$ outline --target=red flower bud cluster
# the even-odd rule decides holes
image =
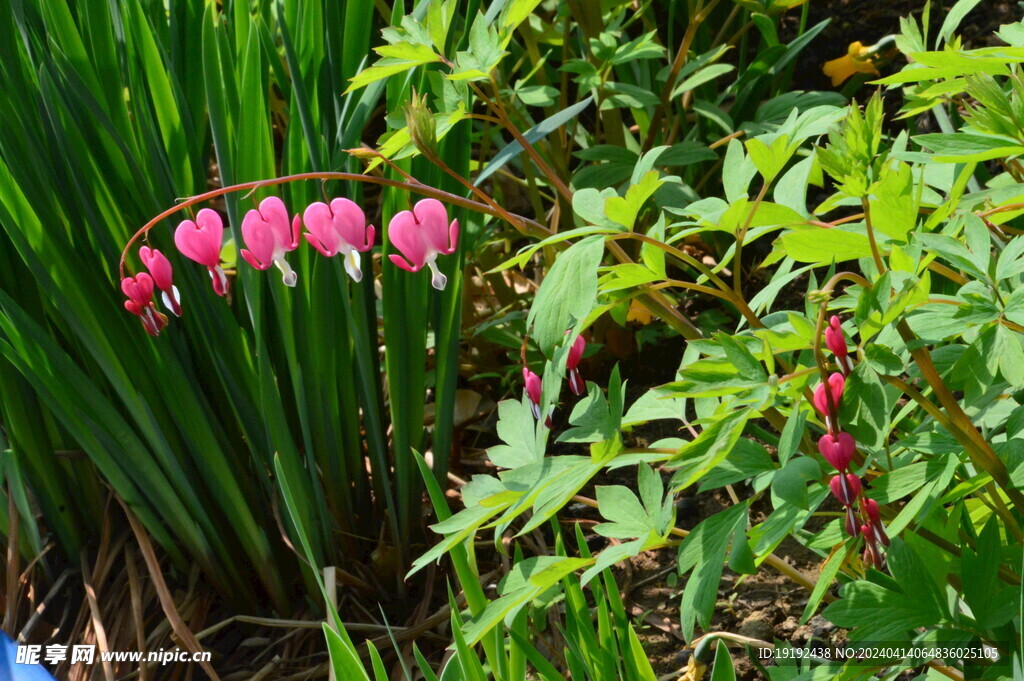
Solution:
[[[128,299],[124,304],[126,310],[139,317],[142,322],[144,330],[151,336],[157,336],[168,323],[167,316],[158,311],[153,300],[155,289],[160,289],[163,305],[176,316],[181,316],[180,297],[172,279],[172,266],[166,257],[158,250],[143,245],[139,251],[139,256],[149,272],[142,272],[133,277],[125,277],[121,282],[122,291]]]
[[[862,484],[860,478],[849,469],[856,450],[856,443],[852,435],[841,430],[838,421],[839,408],[845,387],[845,377],[851,372],[853,367],[839,318],[833,315],[825,332],[827,346],[834,354],[843,373],[833,373],[814,390],[813,404],[822,416],[829,431],[818,440],[819,453],[839,472],[829,480],[831,492],[846,509],[845,530],[852,536],[863,535],[865,540],[864,562],[877,568],[882,566],[878,543],[888,546],[890,542],[880,518],[877,501],[861,496]]]
[[[830,318],[828,327],[825,331],[825,338],[827,347],[832,351],[836,358],[837,363],[840,367],[844,375],[848,376],[853,369],[853,365],[852,360],[849,356],[845,336],[841,327],[841,322],[838,316],[834,315]]]
[[[586,348],[586,342],[582,335],[577,335],[570,347],[566,361],[566,367],[570,389],[574,395],[579,396],[586,392],[585,384],[579,370],[579,366]],[[530,401],[534,417],[539,420],[541,416],[541,387],[542,383],[540,377],[525,366],[523,372],[525,393]],[[549,429],[552,425],[553,406],[551,410],[545,417],[545,424]],[[566,331],[567,337],[572,331]]]

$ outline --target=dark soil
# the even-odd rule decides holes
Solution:
[[[809,0],[807,28],[827,19],[831,21],[820,35],[805,48],[800,60],[802,66],[793,73],[793,90],[833,90],[830,82],[820,68],[826,61],[842,56],[850,42],[859,41],[865,45],[872,45],[885,36],[900,33],[900,18],[912,15],[920,25],[926,1],[920,0]],[[1000,44],[993,34],[1001,25],[1018,21],[1024,16],[1024,10],[1012,0],[983,0],[967,15],[955,34],[963,38],[966,47],[982,47],[992,44]],[[949,9],[955,4],[955,0],[932,0],[928,34],[931,48]],[[786,43],[795,36],[799,28],[802,9],[798,8],[789,12],[783,19],[779,38]],[[901,56],[889,67],[891,71],[899,70],[905,63]]]
[[[755,575],[739,575],[726,568],[723,574],[716,607],[709,631],[734,633],[768,642],[779,640],[801,645],[811,638],[832,640],[838,630],[818,614],[801,626],[799,620],[807,604],[809,593],[786,577],[765,566]],[[683,674],[692,653],[679,632],[679,605],[685,581],[669,586],[676,567],[675,550],[643,553],[632,561],[628,570],[630,582],[619,582],[634,585],[624,598],[633,607],[634,620],[641,620],[638,635],[658,675]],[[700,521],[722,510],[731,503],[723,491],[715,491],[682,498],[679,527],[690,530]],[[822,561],[812,552],[792,540],[785,540],[775,554],[814,580]],[[737,649],[733,656],[738,680],[749,681],[762,678],[760,672],[741,650]],[[756,504],[751,521],[758,521],[758,509],[770,511],[765,503]],[[709,633],[698,629],[694,635]]]

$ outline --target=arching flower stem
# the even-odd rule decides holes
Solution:
[[[162,212],[149,221],[127,241],[119,261],[119,273],[122,280],[125,276],[125,262],[130,248],[151,229],[165,219],[192,206],[220,196],[243,191],[254,191],[262,188],[306,180],[331,180],[361,182],[405,190],[507,221],[518,229],[524,227],[534,236],[546,237],[552,234],[546,227],[535,221],[486,204],[419,183],[346,172],[309,172],[227,186],[185,198],[174,206]]]

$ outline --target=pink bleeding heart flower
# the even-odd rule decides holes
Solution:
[[[818,385],[814,392],[813,399],[814,405],[826,420],[830,430],[833,428],[830,418],[829,399],[830,394],[832,406],[837,413],[838,411],[845,384],[845,379],[841,373],[835,372],[830,375],[828,381],[828,395],[826,392],[826,384],[822,383]]]
[[[542,381],[537,374],[524,367],[523,372],[525,392],[531,404],[531,409],[535,418],[539,420],[541,416]],[[545,418],[545,424],[549,429],[552,425],[552,420],[553,406]]]
[[[174,315],[180,317],[182,313],[178,289],[173,284],[172,267],[165,255],[158,250],[144,246],[139,249],[139,257],[149,272],[157,289],[162,292],[162,301],[165,307],[171,311]]]
[[[847,474],[833,476],[830,481],[830,488],[834,496],[845,506],[852,506],[861,492],[861,483],[859,477],[851,473]]]
[[[865,549],[862,558],[865,563],[877,568],[881,568],[881,558],[877,546],[875,534],[871,525],[864,525],[860,526],[860,532],[865,538]]]
[[[243,219],[241,229],[246,248],[241,251],[243,258],[253,267],[258,270],[265,270],[274,265],[282,272],[284,284],[291,287],[296,285],[297,275],[285,259],[285,254],[296,249],[299,244],[299,235],[302,223],[299,215],[295,215],[293,220],[289,221],[288,212],[283,202],[277,197],[268,197],[259,204],[259,208],[249,210]]]
[[[846,507],[845,531],[852,537],[856,537],[859,531],[858,519],[851,505]]]
[[[522,371],[524,380],[525,392],[531,403],[531,407],[535,418],[540,419],[540,405],[542,390],[542,385],[541,380],[537,374],[524,367]]]
[[[155,309],[153,302],[154,283],[152,277],[146,273],[140,273],[134,277],[127,277],[122,280],[121,285],[122,291],[129,298],[124,304],[126,309],[140,318],[146,332],[153,337],[157,336],[167,323],[167,317]]]
[[[323,255],[331,257],[339,253],[343,255],[345,270],[354,281],[359,282],[362,277],[359,253],[369,250],[373,244],[376,229],[372,226],[367,226],[364,211],[356,204],[347,198],[335,198],[330,203],[316,202],[308,206],[304,212],[303,219],[307,231],[304,235],[307,241]]]
[[[881,557],[878,551],[877,545],[873,542],[869,543],[866,543],[862,558],[863,562],[868,565],[877,569],[881,569],[882,565]]]
[[[432,286],[438,290],[444,290],[448,278],[437,269],[436,260],[438,255],[446,255],[454,253],[457,247],[459,232],[458,220],[453,220],[449,225],[446,207],[439,200],[427,198],[417,202],[411,211],[403,211],[395,215],[391,220],[388,227],[388,239],[402,255],[393,254],[389,257],[396,266],[411,272],[416,272],[426,265],[432,272]]]
[[[833,315],[830,319],[828,328],[825,331],[825,337],[828,348],[833,352],[837,359],[838,364],[842,367],[844,374],[848,374],[853,368],[852,360],[848,355],[848,350],[845,335],[842,329],[840,320],[838,316]]]
[[[890,540],[880,519],[879,508],[878,504],[875,500],[862,497],[860,501],[862,511],[867,517],[876,537],[884,546],[890,546]]]
[[[849,434],[844,432],[840,432],[834,437],[830,434],[825,434],[818,442],[819,453],[838,471],[843,471],[848,468],[856,449],[855,439]]]
[[[569,378],[569,385],[572,392],[578,396],[584,394],[585,390],[585,385],[578,368],[586,347],[586,342],[582,335],[577,335],[569,351],[566,362],[566,366]]]
[[[220,256],[224,229],[221,217],[218,213],[210,209],[203,209],[198,212],[195,221],[185,220],[178,225],[174,237],[175,245],[184,256],[208,268],[215,293],[221,296],[226,296],[228,285],[227,278],[220,264],[221,260]]]

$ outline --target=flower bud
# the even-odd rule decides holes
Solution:
[[[437,147],[436,130],[436,121],[428,106],[426,95],[420,97],[413,91],[409,100],[404,107],[406,122],[411,140],[421,152],[436,154]]]
[[[148,270],[156,287],[161,291],[163,305],[179,318],[182,313],[180,302],[180,295],[173,283],[173,270],[169,261],[163,253],[156,249],[152,249],[147,246],[142,246],[139,251],[140,258]]]
[[[145,331],[152,336],[158,336],[161,331],[167,324],[167,317],[155,309],[153,302],[154,283],[151,275],[144,272],[138,274],[134,277],[127,277],[121,280],[122,291],[128,299],[124,303],[125,309],[140,318]]]
[[[848,352],[845,336],[838,316],[833,315],[829,322],[829,326],[825,331],[825,337],[828,348],[839,358],[843,358],[847,356]]]
[[[845,529],[848,534],[853,537],[857,536],[859,531],[857,518],[852,506],[847,506],[846,510]]]
[[[584,354],[586,343],[582,335],[577,335],[569,351],[566,362],[566,367],[568,374],[570,388],[574,395],[580,396],[586,391],[584,382],[578,368],[578,366]]]
[[[862,559],[865,564],[880,569],[881,567],[881,557],[878,549],[874,532],[871,526],[865,524],[860,527],[860,531],[865,538],[865,548]]]
[[[524,367],[523,374],[526,394],[531,404],[531,409],[535,418],[539,420],[541,416],[542,381],[538,375]],[[552,416],[554,412],[553,404],[544,418],[545,427],[552,428]]]
[[[525,392],[530,401],[535,418],[540,418],[540,404],[542,393],[542,385],[540,377],[535,373],[524,367],[522,371],[524,382]]]
[[[878,504],[875,500],[862,497],[860,501],[862,512],[868,519],[876,538],[885,546],[890,546],[890,541],[880,517],[879,508]]]
[[[831,300],[831,293],[824,290],[814,290],[808,292],[807,295],[808,302],[813,305],[819,305],[827,303]]]
[[[828,377],[828,395],[826,392],[826,384],[822,383],[818,385],[813,394],[813,404],[825,419],[830,430],[834,430],[835,426],[831,421],[832,410],[830,410],[829,397],[831,397],[831,405],[837,414],[845,384],[845,380],[842,373],[834,372]]]

